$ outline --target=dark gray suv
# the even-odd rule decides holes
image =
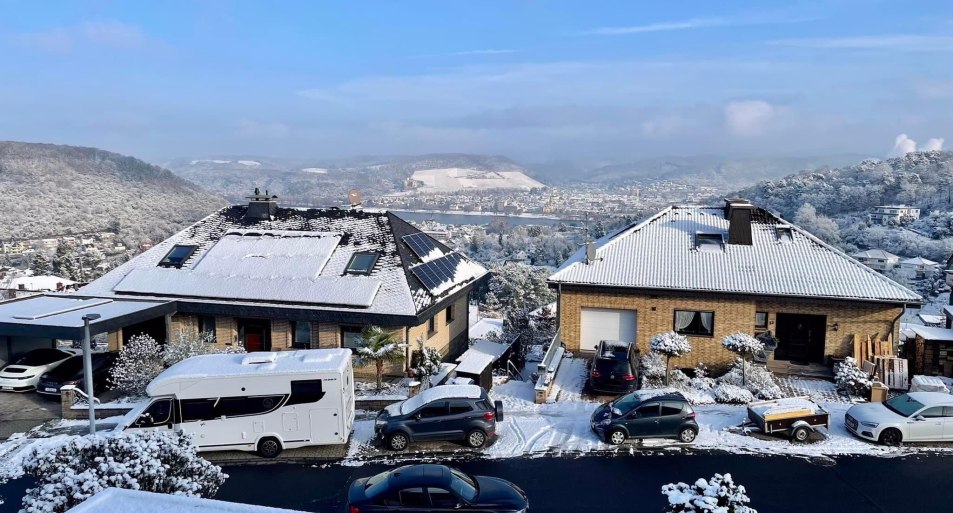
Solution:
[[[623,396],[596,409],[591,418],[591,428],[599,437],[609,444],[618,445],[630,438],[642,439],[647,438],[672,438],[684,443],[692,443],[699,431],[695,413],[688,401],[680,392],[672,390],[641,390]]]
[[[471,448],[481,448],[496,432],[496,423],[502,420],[502,406],[500,402],[492,403],[485,390],[475,385],[442,385],[425,390],[415,397],[388,406],[378,414],[375,424],[376,440],[395,451],[405,450],[412,441],[462,441]]]

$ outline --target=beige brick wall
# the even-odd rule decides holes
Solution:
[[[237,323],[235,319],[231,317],[217,316],[215,319],[215,325],[216,345],[223,347],[228,344],[234,344],[237,339],[238,332],[237,329]]]
[[[198,316],[186,314],[174,314],[171,319],[171,332],[169,336],[172,340],[176,340],[180,331],[184,332],[191,336],[198,336],[199,332],[199,327]]]
[[[902,311],[899,307],[851,302],[792,300],[757,300],[740,296],[694,294],[681,296],[670,293],[630,293],[606,289],[596,292],[563,289],[559,304],[561,333],[563,340],[569,350],[578,350],[581,333],[581,307],[626,309],[637,311],[637,343],[643,352],[648,351],[648,340],[656,334],[673,330],[675,310],[714,311],[714,337],[688,336],[693,348],[691,353],[672,362],[676,367],[691,367],[699,363],[718,366],[731,362],[735,355],[720,346],[723,336],[737,332],[754,334],[755,311],[767,311],[769,315],[768,329],[774,331],[777,312],[826,315],[828,327],[825,354],[843,356],[853,352],[852,337],[854,333],[863,335],[889,332],[892,320]],[[833,323],[839,324],[836,332],[832,328]]]
[[[446,321],[446,310],[440,310],[436,315],[435,330],[433,334],[428,333],[429,323],[425,322],[419,325],[410,328],[409,341],[412,350],[416,350],[418,338],[424,338],[425,347],[436,348],[444,357],[451,356],[457,356],[466,350],[467,340],[463,340],[458,347],[451,347],[451,342],[468,329],[467,320],[467,298],[465,294],[454,303],[454,319],[449,325]]]
[[[287,320],[273,320],[271,323],[271,347],[273,351],[277,351],[290,349],[292,345],[291,322]]]
[[[315,331],[314,326],[313,327],[313,340],[316,334],[319,348],[338,348],[342,346],[341,337],[340,326],[336,324],[324,323],[314,323],[319,325]]]

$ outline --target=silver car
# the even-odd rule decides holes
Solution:
[[[845,422],[847,429],[856,436],[888,445],[897,445],[903,442],[932,442],[953,441],[953,395],[937,392],[912,392],[892,398],[883,403],[877,402],[854,405],[847,411]]]

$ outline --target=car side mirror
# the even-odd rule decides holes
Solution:
[[[414,420],[418,420],[417,421],[421,420],[422,417],[421,414],[418,413],[413,416]]]
[[[926,420],[924,416],[920,415],[918,415],[913,419],[916,421],[924,421]]]
[[[617,408],[613,408],[612,407],[611,412],[613,415],[621,416],[622,415],[622,411]]]

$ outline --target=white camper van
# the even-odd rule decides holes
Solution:
[[[227,450],[255,451],[263,457],[276,457],[284,448],[347,443],[354,421],[354,384],[350,349],[316,349],[281,352],[258,352],[246,354],[216,354],[191,357],[168,368],[151,381],[147,388],[150,400],[127,414],[115,429],[177,430],[193,434],[200,451]]]

